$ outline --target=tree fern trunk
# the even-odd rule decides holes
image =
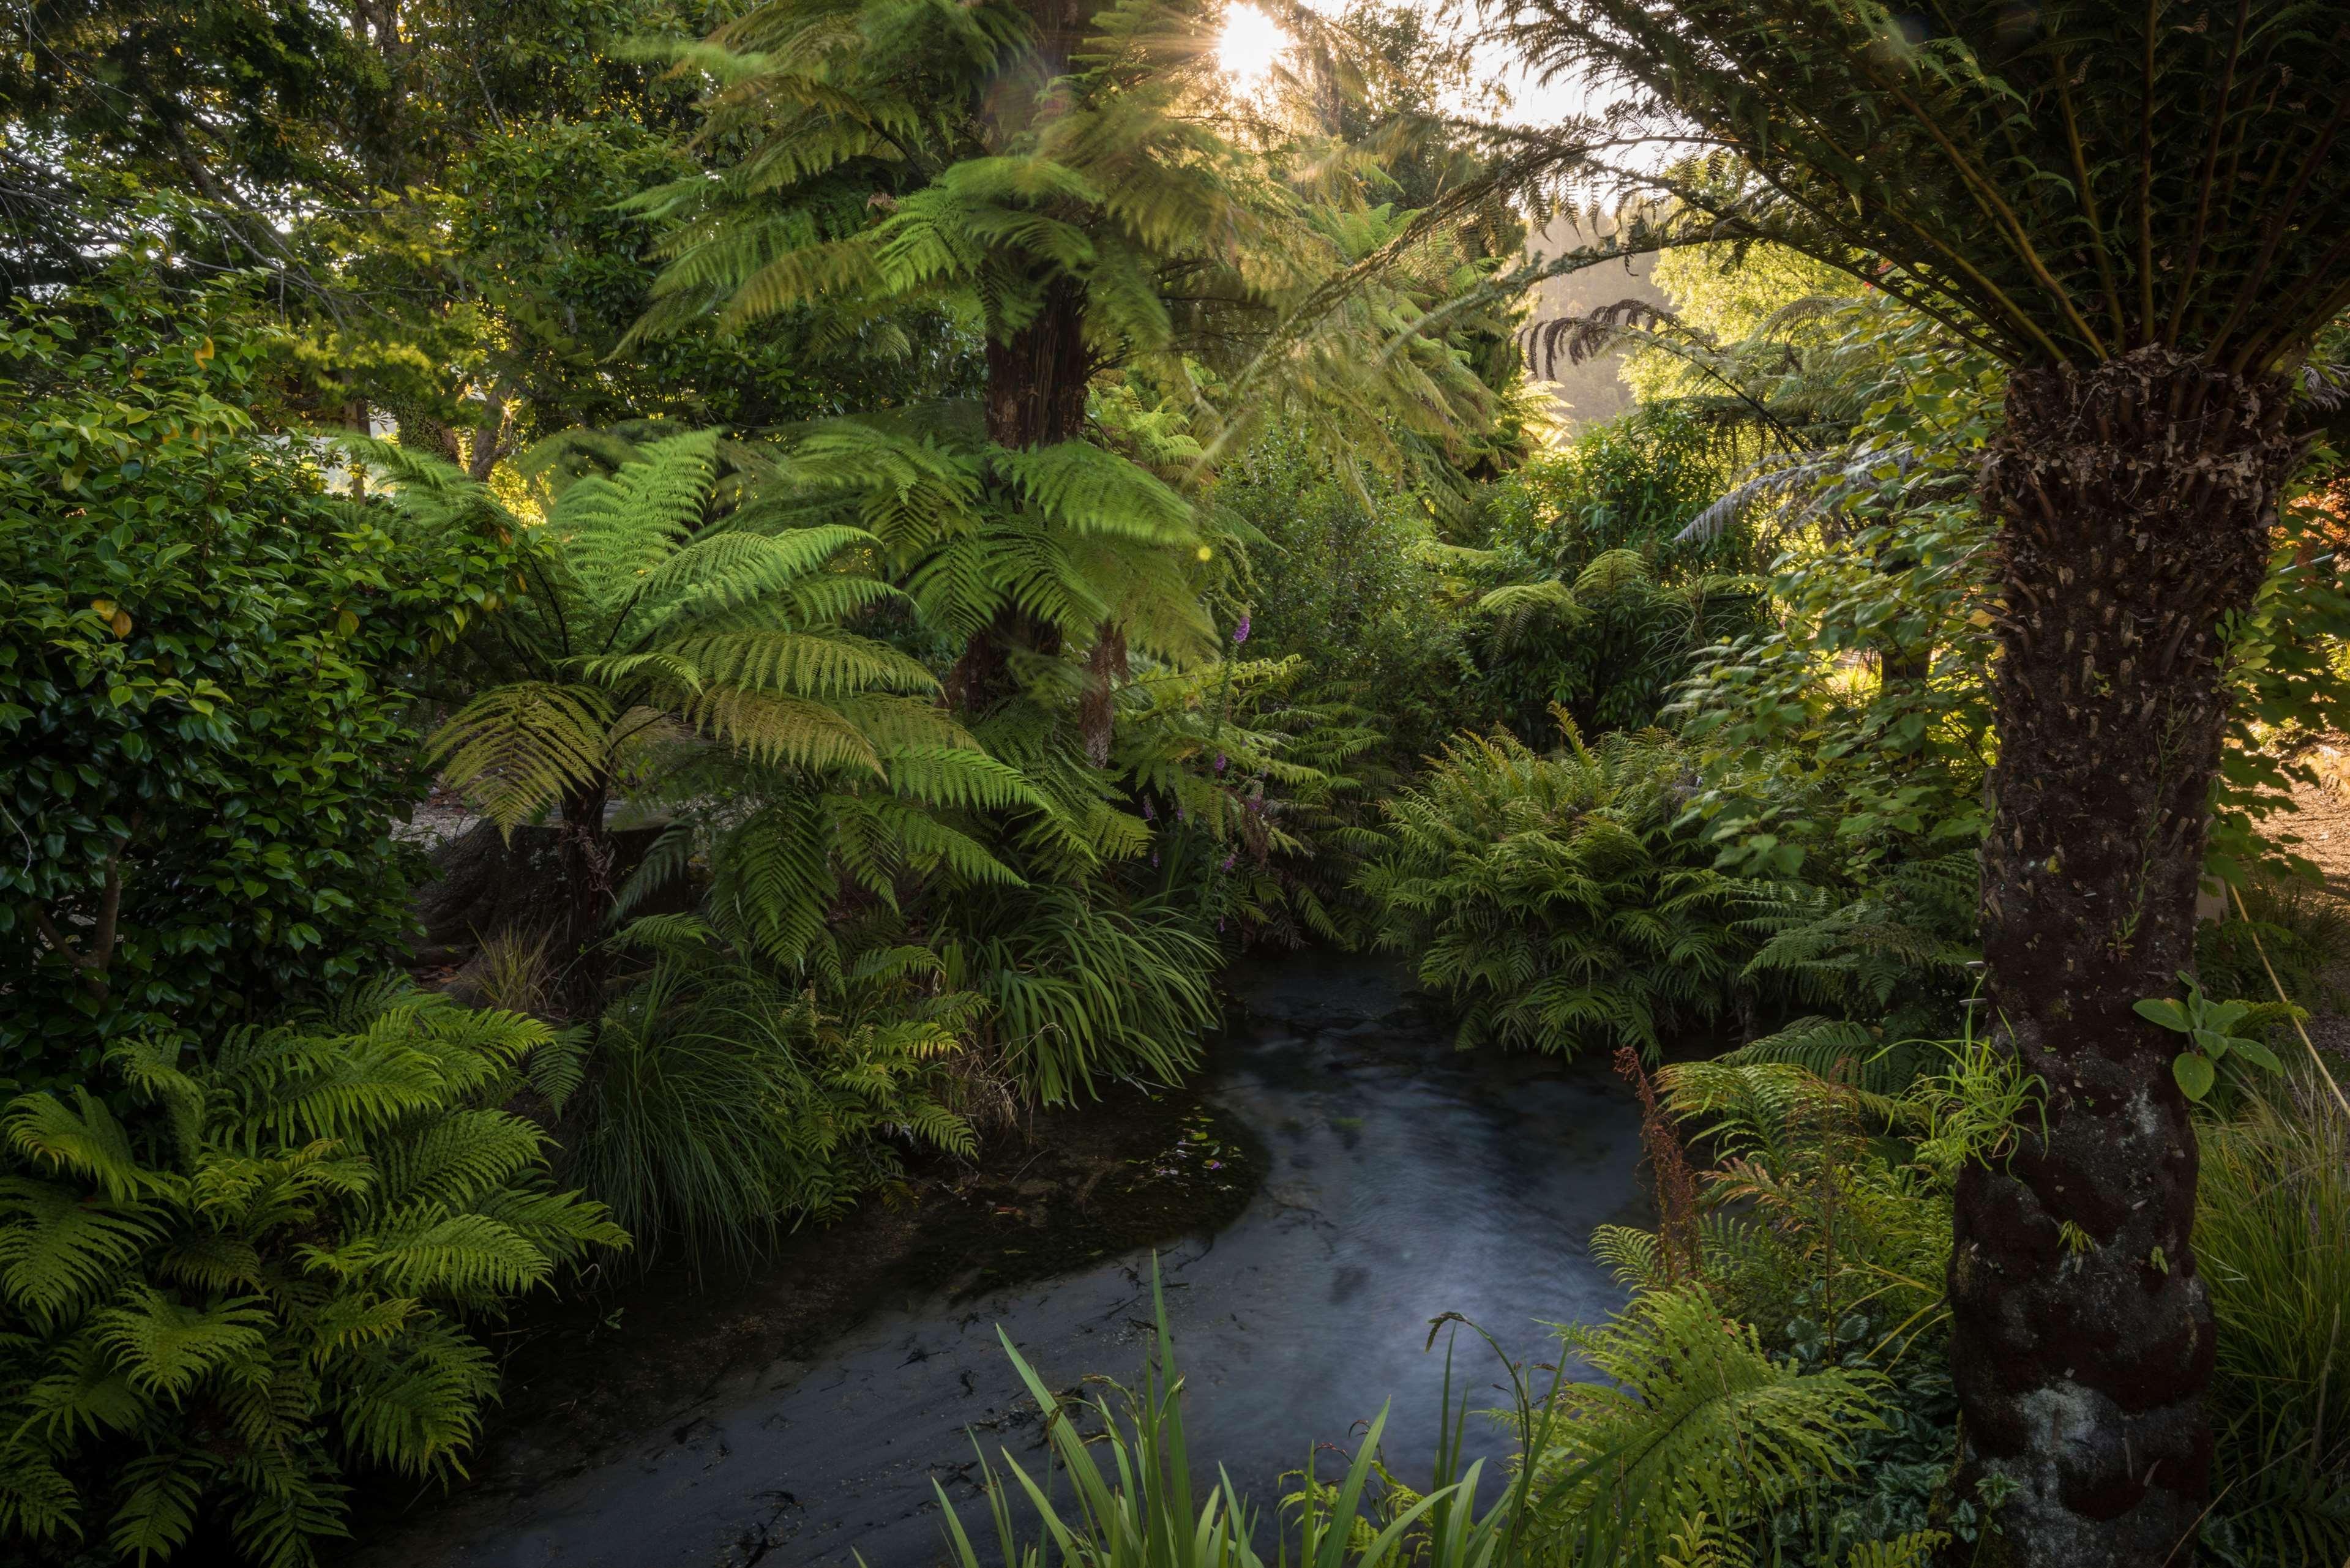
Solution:
[[[2198,1156],[2188,1107],[2169,1069],[2178,1039],[2135,1015],[2138,998],[2176,992],[2175,972],[2191,964],[2196,889],[2226,715],[2221,618],[2250,604],[2263,573],[2268,533],[2296,450],[2282,431],[2284,389],[2151,348],[2090,372],[2019,372],[2007,397],[2008,427],[1985,465],[1983,497],[2001,523],[2005,607],[1995,700],[2000,743],[1993,826],[1983,854],[1981,919],[1991,1013],[2002,1040],[2045,1085],[2045,1127],[2031,1114],[2012,1153],[1961,1177],[1949,1284],[1969,1480],[2001,1476],[2015,1488],[2000,1512],[1999,1551],[2012,1563],[2146,1568],[2190,1561],[2211,1459],[2202,1395],[2213,1364],[2211,1312],[2190,1251]]]
[[[1024,326],[1000,335],[991,329],[986,347],[985,426],[993,444],[1017,451],[1077,439],[1083,434],[1088,384],[1096,365],[1084,336],[1085,289],[1079,281],[1056,273],[1045,282],[1040,308]],[[965,713],[981,713],[1017,690],[1011,657],[1023,650],[1049,655],[1059,652],[1058,632],[1008,605],[986,628],[972,637],[947,682],[949,700]],[[1024,7],[1035,29],[1027,69],[1038,89],[1067,72],[1095,15],[1095,0],[1028,0]],[[1061,100],[1054,91],[1040,91],[1035,112],[1039,118],[1055,114]]]
[[[1046,286],[1042,308],[1031,322],[1000,340],[992,337],[987,346],[986,427],[989,440],[996,445],[1020,451],[1076,439],[1084,432],[1087,393],[1094,361],[1083,337],[1083,290],[1076,281],[1058,276]],[[1057,632],[1009,605],[968,642],[948,682],[950,698],[965,713],[983,712],[1016,689],[1009,659],[1019,649],[1051,655],[1059,649]]]
[[[567,794],[562,801],[558,848],[565,906],[558,927],[567,964],[562,990],[565,1010],[577,1018],[591,1017],[599,1010],[609,965],[599,943],[616,888],[613,846],[604,822],[609,785],[600,780],[594,787]]]

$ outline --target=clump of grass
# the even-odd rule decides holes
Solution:
[[[901,1149],[920,1145],[968,1156],[976,1136],[955,1107],[958,1085],[949,1075],[976,1025],[978,997],[934,988],[936,958],[918,950],[896,971],[851,973],[836,988],[803,988],[729,950],[696,920],[639,921],[635,940],[658,950],[653,966],[603,1014],[595,1030],[579,1032],[577,1103],[556,1107],[580,1125],[564,1175],[606,1203],[639,1239],[641,1257],[682,1252],[697,1270],[712,1262],[739,1266],[799,1220],[835,1216],[866,1192],[903,1174]]]
[[[2212,1544],[2247,1563],[2339,1565],[2350,1552],[2350,1116],[2314,1074],[2296,1074],[2289,1082],[2248,1094],[2235,1116],[2200,1127],[2201,1175],[2195,1248],[2219,1328],[2212,1410],[2219,1431],[2219,1523]]]
[[[979,1463],[996,1541],[992,1553],[979,1552],[943,1490],[937,1488],[953,1568],[999,1562],[1015,1568],[1083,1563],[1093,1568],[1266,1568],[1256,1546],[1260,1515],[1219,1466],[1216,1484],[1196,1493],[1182,1408],[1185,1384],[1176,1368],[1163,1293],[1154,1275],[1155,1338],[1139,1386],[1130,1389],[1097,1378],[1114,1396],[1083,1403],[1056,1394],[998,1330],[1005,1351],[1045,1418],[1045,1473],[1035,1476],[1008,1449],[1001,1452],[1002,1469],[982,1451]],[[1519,1559],[1511,1545],[1531,1477],[1519,1476],[1501,1501],[1481,1513],[1475,1501],[1483,1462],[1460,1463],[1464,1411],[1451,1406],[1449,1348],[1445,1423],[1439,1447],[1435,1484],[1423,1495],[1395,1485],[1378,1458],[1388,1411],[1378,1412],[1336,1483],[1321,1482],[1310,1458],[1282,1523],[1278,1561],[1326,1568],[1494,1568]],[[1063,1474],[1070,1486],[1066,1503],[1057,1500]],[[1521,1393],[1521,1419],[1533,1413]]]
[[[557,978],[552,954],[552,940],[548,934],[510,930],[484,940],[474,961],[461,974],[460,984],[473,1005],[544,1018],[555,1008]]]
[[[2262,877],[2229,893],[2223,917],[2201,927],[2197,940],[2197,974],[2205,992],[2218,999],[2262,999],[2273,994],[2263,954],[2290,1002],[2311,1012],[2336,1012],[2350,1002],[2342,984],[2345,967],[2350,965],[2350,909],[2327,890],[2303,882]]]

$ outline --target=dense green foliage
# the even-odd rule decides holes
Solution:
[[[1651,725],[1703,649],[1756,628],[1759,586],[1744,574],[1753,549],[1740,528],[1692,540],[1685,527],[1724,486],[1723,456],[1703,425],[1667,407],[1595,428],[1561,452],[1537,454],[1491,488],[1482,508],[1481,554],[1467,559],[1481,597],[1481,683],[1502,721],[1524,736],[1543,732],[1552,706],[1564,708],[1587,732]]]
[[[490,532],[453,526],[417,535],[327,496],[303,446],[263,434],[244,410],[260,393],[273,339],[214,314],[182,319],[134,290],[109,290],[12,324],[0,345],[8,376],[0,470],[0,805],[14,851],[0,860],[0,1075],[40,1083],[92,1075],[107,1042],[168,1020],[202,1033],[250,1015],[252,1002],[325,997],[398,949],[408,932],[406,861],[390,829],[423,786],[401,670],[500,599],[504,547]]]
[[[264,0],[147,6],[34,7],[0,91],[0,1081],[12,1085],[0,1174],[0,1542],[57,1559],[314,1561],[342,1522],[348,1471],[452,1475],[497,1380],[473,1325],[616,1246],[704,1274],[925,1173],[994,1158],[1026,1113],[1191,1074],[1222,1011],[1219,971],[1250,947],[1373,943],[1407,956],[1467,1048],[1612,1053],[1643,1100],[1657,1219],[1593,1239],[1632,1294],[1609,1321],[1565,1326],[1548,1386],[1503,1367],[1513,1462],[1482,1498],[1453,1406],[1426,1492],[1388,1469],[1375,1423],[1335,1484],[1312,1470],[1262,1520],[1229,1481],[1195,1492],[1166,1321],[1139,1385],[1082,1409],[1018,1362],[1050,1428],[1044,1455],[982,1459],[1004,1562],[1253,1568],[1276,1551],[1316,1568],[1902,1568],[1997,1549],[2003,1482],[1961,1472],[1950,1303],[1953,1214],[2047,1127],[2052,1091],[1978,1030],[1999,642],[2021,605],[1977,478],[2011,437],[2012,370],[2187,349],[2238,371],[2292,363],[2291,428],[2350,430],[2338,332],[2350,252],[2311,221],[2344,182],[2326,66],[2349,37],[2310,5],[1960,5],[1916,19],[1818,0],[1533,0],[1502,30],[1539,64],[1607,72],[1620,90],[1555,130],[1494,130],[1505,97],[1422,12],[1285,13],[1295,46],[1253,93],[1217,64],[1226,6],[1128,0],[1093,14],[1017,0],[427,0],[328,14]],[[2289,1024],[2338,1004],[2350,920],[2295,855],[2284,813],[2313,741],[2350,721],[2339,456],[2318,443],[2275,525],[2266,586],[2220,629],[2231,715],[2204,869],[2229,895],[2178,998],[2144,998],[2140,1017],[2226,1019],[2227,1053],[2189,1051],[2204,1176],[2196,1246],[2217,1318],[2217,1484],[2200,1549],[2220,1565],[2337,1564],[2350,1545],[2350,1381],[2339,1374],[2349,1109]],[[392,829],[437,783],[505,833],[551,839],[559,876],[447,986],[495,1010],[388,984],[423,861]],[[1676,247],[1654,275],[1671,297],[1524,327],[1527,225],[1574,219],[1583,264]],[[1530,370],[1623,349],[1636,409],[1593,429],[1550,431]],[[2095,1242],[2068,1220],[2044,1261],[2080,1268]],[[616,860],[620,822],[659,829],[632,874]]]
[[[548,1186],[545,1133],[500,1106],[552,1044],[546,1026],[511,1014],[466,1012],[435,997],[381,983],[356,989],[330,1015],[238,1032],[200,1059],[166,1035],[127,1039],[107,1054],[130,1109],[120,1118],[87,1088],[20,1096],[8,1106],[0,1224],[0,1530],[30,1542],[81,1542],[114,1559],[167,1558],[200,1530],[272,1566],[316,1562],[317,1538],[342,1534],[346,1469],[365,1464],[425,1478],[452,1473],[498,1381],[494,1359],[465,1326],[556,1277],[590,1249],[627,1243],[598,1206]]]
[[[1460,1044],[1565,1051],[1631,1043],[1653,1056],[1667,1033],[1717,1016],[1726,1006],[1749,944],[1738,925],[1755,887],[1715,870],[1697,836],[1678,827],[1686,764],[1667,736],[1612,734],[1588,747],[1568,725],[1563,752],[1544,757],[1507,735],[1458,740],[1423,782],[1386,801],[1386,845],[1371,857],[1359,884],[1381,913],[1380,941],[1418,956],[1419,980],[1461,1004]]]
[[[786,1224],[834,1216],[872,1185],[900,1173],[896,1137],[960,1155],[973,1152],[973,1133],[941,1100],[953,1095],[952,1069],[981,1006],[975,995],[931,988],[938,961],[920,948],[870,955],[837,994],[796,991],[768,967],[727,951],[699,921],[652,917],[630,929],[629,940],[657,954],[651,971],[605,1013],[594,1032],[576,1032],[557,1041],[555,1061],[537,1075],[556,1116],[581,1127],[563,1160],[564,1176],[598,1196],[638,1240],[642,1258],[679,1246],[691,1258],[739,1261]]]
[[[1371,472],[1353,483],[1305,436],[1277,428],[1219,471],[1209,504],[1232,520],[1245,556],[1246,575],[1224,591],[1245,601],[1252,622],[1251,651],[1261,658],[1301,659],[1315,693],[1347,703],[1378,726],[1384,761],[1401,767],[1435,752],[1463,723],[1461,682],[1473,670],[1466,621],[1444,598],[1449,577],[1457,575],[1420,493]]]

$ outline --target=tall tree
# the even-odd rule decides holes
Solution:
[[[1198,545],[1188,519],[1150,474],[1074,450],[1107,442],[1087,400],[1114,379],[1211,431],[1227,423],[1209,394],[1271,337],[1285,302],[1347,259],[1349,233],[1284,179],[1272,129],[1225,94],[1214,57],[1221,6],[1137,0],[1097,9],[1095,0],[766,0],[681,59],[717,80],[702,144],[727,154],[715,176],[675,184],[655,204],[680,224],[647,337],[712,313],[738,328],[818,302],[840,329],[935,308],[977,342],[985,370],[974,418],[949,419],[908,439],[953,446],[971,476],[952,504],[892,531],[892,575],[915,585],[931,621],[963,644],[950,687],[965,711],[983,713],[1017,693],[1036,659],[1081,659],[1094,693],[1125,671],[1126,602],[1193,595],[1165,568]],[[1348,361],[1357,382],[1408,383],[1420,409],[1482,393],[1454,351],[1433,341],[1380,378]],[[923,460],[910,451],[873,475],[902,492]]]
[[[2137,1000],[2169,992],[2191,960],[2196,891],[2225,725],[2229,628],[2261,584],[2281,492],[2301,462],[2293,372],[2319,330],[2350,303],[2350,235],[2331,219],[2350,193],[2350,15],[2322,0],[1957,0],[1899,14],[1868,0],[1523,0],[1506,30],[1539,69],[1596,80],[1618,94],[1607,109],[1521,144],[1526,171],[1596,170],[1665,206],[1573,263],[1701,239],[1777,239],[1908,301],[2011,367],[2003,427],[1982,462],[1979,494],[1998,524],[2002,588],[1993,821],[1984,848],[1980,919],[1998,1038],[2044,1086],[2045,1116],[2019,1127],[2015,1157],[1969,1171],[1960,1191],[1950,1290],[1969,1479],[1997,1478],[2002,1549],[2019,1564],[2151,1564],[2178,1560],[2203,1510],[2212,1449],[2200,1397],[2212,1366],[2212,1317],[2190,1245],[2198,1154],[2170,1036],[2135,1013]],[[1666,137],[1712,155],[1653,172],[1610,151]]]

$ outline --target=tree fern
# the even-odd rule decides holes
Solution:
[[[845,421],[809,435],[785,467],[809,497],[827,494],[887,543],[888,571],[967,652],[952,691],[974,713],[1012,694],[1002,674],[1010,655],[1057,658],[1105,620],[1162,649],[1181,628],[1129,626],[1128,612],[1197,600],[1175,571],[1199,532],[1189,498],[1088,426],[1087,397],[1105,370],[1199,432],[1199,456],[1309,383],[1370,414],[1343,431],[1345,443],[1391,447],[1390,431],[1441,444],[1454,408],[1483,406],[1486,389],[1438,333],[1424,334],[1367,373],[1352,307],[1302,346],[1276,340],[1284,306],[1350,259],[1363,220],[1309,212],[1263,145],[1268,127],[1204,67],[1213,15],[1149,2],[1066,15],[999,0],[954,9],[908,0],[766,0],[679,53],[714,81],[703,133],[718,171],[648,194],[637,205],[671,224],[656,305],[638,333],[665,334],[708,312],[731,330],[817,302],[843,331],[889,318],[945,316],[985,343],[989,390],[973,422],[923,410],[898,419]],[[1368,307],[1399,326],[1426,300],[1382,282]],[[1224,378],[1251,389],[1220,407],[1211,397]],[[1418,285],[1459,270],[1431,263]],[[1163,593],[1118,592],[1145,578]]]

